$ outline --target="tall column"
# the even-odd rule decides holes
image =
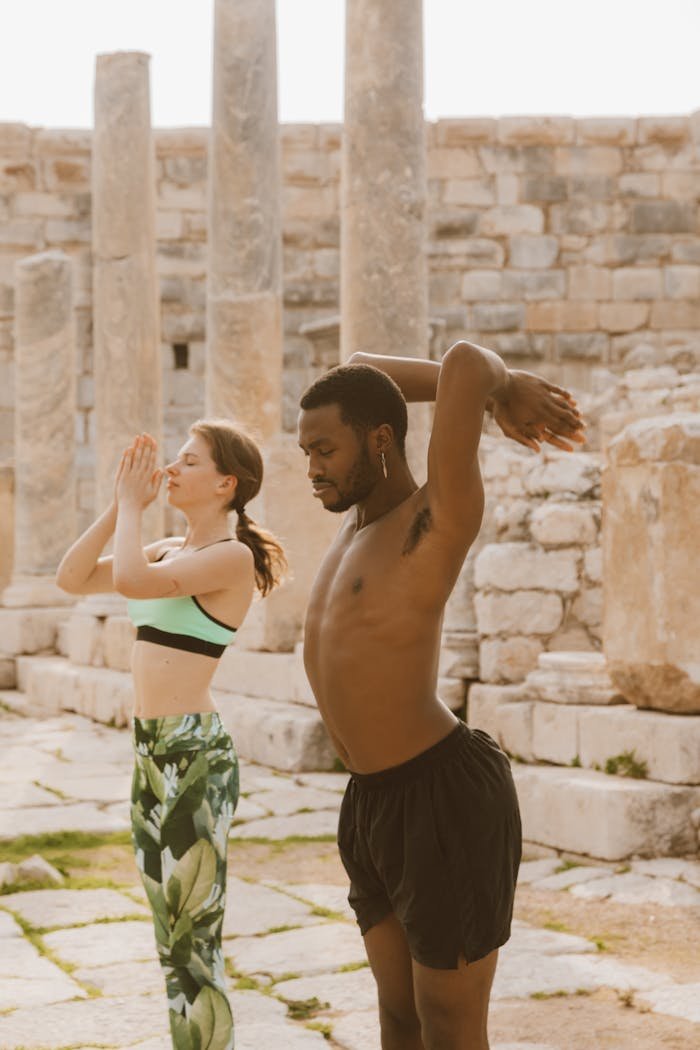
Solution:
[[[346,30],[345,121],[343,135],[341,209],[341,359],[347,359],[354,351],[422,357],[427,356],[428,319],[425,216],[426,192],[425,130],[423,113],[422,0],[346,0]]]
[[[428,309],[425,214],[427,193],[423,85],[422,0],[346,0],[345,120],[343,133],[341,199],[341,361],[356,351],[414,357],[428,356]],[[418,482],[424,481],[429,413],[423,405],[409,407],[408,457]]]
[[[95,84],[95,123],[93,143],[92,181],[94,278],[93,293],[95,397],[98,512],[110,502],[115,471],[121,452],[139,431],[149,431],[160,444],[162,429],[159,299],[156,265],[155,214],[155,161],[150,118],[149,55],[135,52],[121,52],[97,56]],[[162,531],[162,509],[156,502],[146,511],[144,539],[153,538]]]
[[[54,574],[59,562],[76,531],[75,434],[76,394],[76,350],[72,295],[72,268],[70,258],[60,251],[49,251],[23,259],[16,265],[15,432],[15,481],[14,570],[10,586],[3,592],[3,606],[41,606],[62,604],[67,597],[54,584]]]
[[[206,407],[207,414],[227,416],[248,426],[263,441],[278,433],[281,426],[282,331],[281,220],[279,144],[277,112],[276,37],[274,0],[215,0],[213,106],[209,161]]]

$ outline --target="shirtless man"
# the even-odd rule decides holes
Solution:
[[[436,685],[443,609],[481,524],[484,497],[477,454],[486,404],[506,435],[537,451],[544,440],[563,450],[582,440],[582,420],[568,392],[530,373],[509,370],[495,353],[462,341],[449,349],[441,363],[359,354],[314,382],[301,399],[299,442],[306,455],[315,495],[330,512],[349,511],[319,570],[310,598],[305,631],[305,667],[322,716],[342,760],[352,773],[341,809],[338,838],[341,857],[350,879],[350,895],[377,985],[383,1050],[488,1050],[487,1010],[499,947],[508,939],[521,842],[517,801],[507,758],[486,734],[459,721],[437,696]],[[406,402],[435,400],[426,485],[418,487],[405,460]]]

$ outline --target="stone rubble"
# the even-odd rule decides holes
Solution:
[[[0,1050],[57,1050],[68,1045],[85,1050],[108,1046],[120,1050],[170,1050],[161,977],[143,890],[135,886],[122,889],[49,888],[0,894]],[[258,1050],[262,1047],[308,1050],[328,1046],[346,1050],[380,1050],[375,986],[343,886],[239,878],[230,870],[223,950],[233,973],[231,995],[237,1030],[237,1050]],[[109,777],[126,777],[130,763],[127,731],[97,727],[79,716],[43,718],[0,712],[0,739],[21,804],[15,811],[9,794],[0,797],[0,840],[12,840],[17,829],[36,831],[35,814],[51,812],[51,822],[38,825],[52,831],[81,830],[77,807],[91,804],[100,816],[108,805],[92,765],[94,745],[112,758]],[[677,982],[665,974],[621,961],[583,937],[514,922],[512,938],[502,951],[494,986],[492,1012],[508,1002],[608,988],[633,996],[643,1009],[699,1023],[698,984]],[[628,871],[609,863],[593,865],[553,856],[523,861],[519,882],[549,895],[567,893],[585,899],[603,898],[632,907],[641,902],[700,910],[700,861],[677,858],[632,861]],[[332,835],[347,774],[282,774],[242,762],[241,778],[250,812],[241,812],[233,836],[269,826],[280,839],[296,833]],[[21,754],[31,738],[39,755],[63,756],[42,771],[42,783],[67,795],[48,808],[21,790],[36,770],[13,759],[13,747]],[[563,1043],[496,1042],[493,1050],[569,1050]],[[25,935],[17,920],[40,932],[45,956]],[[286,1003],[310,1004],[308,1017],[290,1018]],[[66,786],[88,801],[75,803]],[[331,1032],[330,1042],[315,1028],[314,1024]],[[93,829],[103,832],[111,826],[104,821]],[[241,977],[249,988],[235,987]],[[279,814],[260,819],[259,812]]]

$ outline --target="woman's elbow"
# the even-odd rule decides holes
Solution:
[[[68,594],[73,595],[77,595],[81,593],[80,590],[70,578],[69,574],[62,570],[60,566],[55,575],[55,583],[58,588]]]

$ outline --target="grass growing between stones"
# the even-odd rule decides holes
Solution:
[[[38,780],[33,780],[31,784],[57,797],[63,801],[71,801],[71,796],[70,796],[59,789],[44,783]]]
[[[317,1021],[313,1021],[306,1024],[308,1029],[320,1032],[326,1040],[330,1040],[332,1036],[332,1027],[327,1023]]]
[[[578,867],[582,866],[580,862],[569,860],[563,860],[560,865],[558,865],[553,874],[558,874],[572,869]]]
[[[335,921],[347,921],[346,917],[340,913],[324,907],[315,905],[311,909],[311,914],[314,916],[320,917]]]
[[[84,832],[65,831],[33,835],[20,836],[2,843],[0,847],[0,855],[3,861],[17,863],[37,853],[41,854],[48,862],[54,862],[58,856],[69,854],[76,850],[93,849],[106,846],[121,845],[131,845],[131,836],[129,831],[115,832],[102,835]]]
[[[305,1000],[284,1000],[286,1004],[289,1018],[296,1020],[306,1020],[313,1017],[322,1010],[330,1008],[330,1004],[321,1002],[316,996]]]
[[[648,776],[648,767],[646,761],[637,758],[634,750],[630,751],[624,751],[617,755],[609,757],[605,762],[604,773],[611,775],[615,775],[628,777],[636,779],[646,779]]]
[[[579,988],[572,991],[563,989],[548,992],[542,991],[534,992],[530,994],[529,998],[535,1000],[546,1000],[574,996],[578,997],[591,995],[591,990],[583,988]]]

